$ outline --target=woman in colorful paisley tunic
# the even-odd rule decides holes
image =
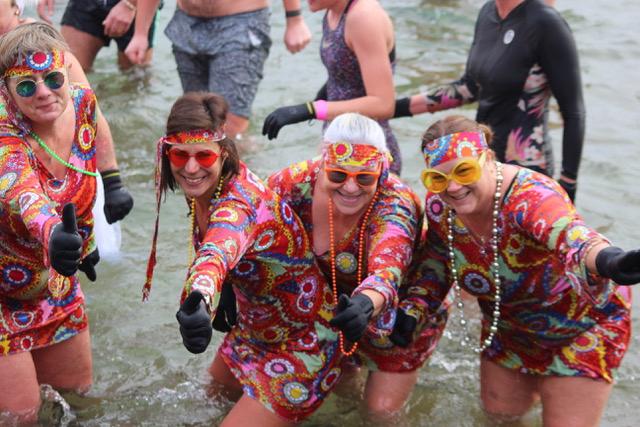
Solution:
[[[212,325],[234,325],[228,299],[235,292],[238,305],[237,322],[226,335],[209,370],[215,382],[243,395],[225,419],[223,425],[253,425],[258,419],[260,425],[286,425],[303,420],[317,409],[340,376],[337,334],[328,324],[333,308],[329,287],[317,266],[303,225],[291,209],[238,159],[234,143],[223,133],[228,106],[220,95],[198,92],[184,95],[175,102],[167,122],[167,135],[158,142],[156,183],[159,209],[161,193],[181,187],[190,205],[195,257],[190,265],[177,316],[185,348],[194,353],[204,352],[212,336]],[[155,261],[155,241],[148,270],[152,272]],[[150,289],[151,278],[149,274],[145,290],[145,299]]]
[[[67,46],[57,31],[44,24],[26,24],[4,35],[0,40],[0,94],[7,101],[0,112],[0,272],[0,372],[11,372],[11,375],[0,375],[0,412],[9,412],[24,421],[35,420],[40,402],[39,383],[46,383],[61,389],[85,391],[92,383],[92,363],[88,323],[82,290],[75,272],[79,268],[95,281],[94,264],[99,260],[93,237],[93,218],[91,213],[96,191],[96,153],[94,139],[96,132],[96,99],[89,87],[70,85],[65,60]]]
[[[461,116],[450,116],[432,125],[423,136],[422,148],[427,168],[421,177],[428,190],[425,207],[428,230],[423,250],[415,255],[418,274],[411,279],[416,290],[415,301],[421,299],[427,308],[438,308],[452,287],[458,299],[462,289],[476,297],[482,313],[481,345],[474,350],[480,354],[481,396],[484,410],[498,417],[518,417],[524,414],[537,399],[541,399],[544,425],[598,425],[612,387],[613,373],[625,354],[630,339],[630,288],[623,286],[640,282],[640,250],[627,252],[612,246],[606,238],[587,226],[557,182],[542,174],[522,167],[497,162],[487,144],[492,140],[489,128]],[[474,348],[465,329],[464,342]],[[465,306],[460,298],[457,303],[463,316]]]
[[[425,93],[396,101],[395,117],[408,116],[425,112],[434,112],[478,101],[476,121],[489,125],[495,133],[493,148],[499,160],[520,165],[553,176],[554,170],[551,141],[548,132],[548,104],[552,94],[557,100],[563,120],[562,165],[559,182],[573,201],[576,190],[576,183],[582,152],[585,124],[585,116],[578,54],[570,28],[558,11],[538,0],[490,0],[485,3],[479,13],[464,75],[457,81],[432,88]]]
[[[393,346],[388,337],[392,329],[398,297],[398,288],[411,259],[414,242],[419,229],[418,219],[421,214],[420,202],[415,193],[396,176],[389,173],[388,152],[383,131],[375,121],[355,113],[346,113],[335,118],[325,132],[322,156],[292,165],[272,175],[268,180],[269,186],[282,196],[300,217],[311,239],[316,257],[326,278],[334,283],[334,298],[340,298],[337,315],[331,322],[339,327],[349,344],[342,339],[341,352],[349,353],[355,342],[359,344],[355,357],[371,368],[365,389],[367,409],[378,417],[395,415],[408,398],[417,378],[417,370],[428,356],[407,353],[404,349]],[[442,330],[433,324],[430,330],[425,330],[420,341],[425,354],[435,346]]]

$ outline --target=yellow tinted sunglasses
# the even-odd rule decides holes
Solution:
[[[424,186],[430,191],[434,193],[439,193],[445,191],[448,187],[450,181],[453,180],[462,185],[469,185],[475,183],[480,179],[482,172],[482,168],[486,158],[486,151],[483,151],[478,159],[472,158],[462,160],[456,164],[449,174],[444,173],[435,169],[427,169],[423,170],[421,177]]]

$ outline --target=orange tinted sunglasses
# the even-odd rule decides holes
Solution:
[[[170,148],[167,154],[170,162],[175,168],[180,168],[185,166],[191,157],[195,157],[196,160],[201,167],[207,168],[212,166],[220,156],[219,154],[211,150],[205,150],[199,151],[192,155],[186,151],[176,148]]]
[[[353,178],[360,187],[367,187],[375,185],[381,173],[380,168],[376,171],[361,171],[355,172],[349,171],[339,168],[332,168],[325,166],[324,169],[327,177],[330,182],[337,184],[342,184],[349,178]]]

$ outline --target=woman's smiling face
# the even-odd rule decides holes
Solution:
[[[343,215],[348,216],[363,213],[371,201],[375,194],[378,186],[378,178],[380,174],[380,164],[373,168],[358,166],[345,166],[328,163],[325,159],[322,175],[321,189],[326,192],[332,200],[338,212]],[[345,173],[335,172],[343,169],[345,172],[355,174],[364,172],[361,179],[353,175],[345,177]],[[373,178],[373,184],[369,185],[362,185],[362,181],[367,182],[371,180]],[[335,175],[345,180],[339,183],[334,181],[336,180]]]
[[[10,77],[5,79],[10,96],[20,112],[26,117],[34,123],[39,124],[51,123],[61,116],[69,104],[70,98],[70,92],[66,67],[40,72],[34,71],[26,75],[22,75],[17,77]],[[35,90],[32,94],[22,89],[27,86],[32,86],[33,82],[35,85]]]
[[[212,142],[211,143],[195,144],[186,144],[172,145],[167,151],[172,174],[175,180],[188,198],[194,198],[206,201],[213,196],[221,175],[224,155],[219,144]],[[177,158],[187,159],[183,166],[176,163],[168,153],[174,149]],[[214,162],[210,166],[206,166],[207,162],[211,160],[212,156],[216,157]]]
[[[458,215],[470,215],[481,211],[485,208],[484,203],[487,200],[492,200],[492,195],[495,185],[495,181],[489,170],[495,162],[491,161],[483,163],[480,177],[476,182],[466,185],[459,184],[454,178],[449,180],[447,188],[439,194],[444,202],[457,212]],[[454,159],[438,165],[433,168],[448,176],[462,161],[469,159],[472,160],[477,160],[477,158],[472,157],[468,158]]]

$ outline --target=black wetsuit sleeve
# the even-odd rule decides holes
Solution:
[[[562,146],[562,173],[568,177],[575,179],[578,173],[582,153],[585,128],[585,111],[582,91],[581,76],[577,49],[569,26],[557,12],[549,12],[543,21],[540,42],[538,49],[540,64],[549,81],[552,92],[558,103],[564,123]]]

